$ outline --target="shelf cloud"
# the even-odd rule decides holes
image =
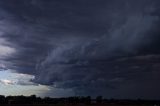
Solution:
[[[160,98],[155,91],[159,92],[158,88],[160,87],[157,81],[159,80],[158,75],[160,74],[159,69],[160,48],[159,43],[160,39],[159,35],[160,19],[159,6],[160,2],[157,0],[120,0],[122,1],[116,0],[72,0],[68,1],[64,0],[16,0],[12,1],[8,0],[0,0],[0,53],[1,63],[5,65],[7,69],[14,70],[18,73],[27,74],[35,77],[27,83],[23,80],[19,81],[20,84],[29,85],[32,83],[45,85],[68,92],[72,91],[77,95],[89,95],[93,96],[102,95],[107,97],[128,98],[134,98],[142,96],[142,98]],[[13,84],[8,80],[2,80],[1,82],[8,84]],[[147,91],[152,91],[152,95],[146,94]],[[148,86],[152,86],[152,88],[147,88]],[[146,85],[146,90],[143,90]],[[52,92],[50,96],[53,96]]]

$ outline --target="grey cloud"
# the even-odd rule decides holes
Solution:
[[[60,0],[62,1],[54,0],[29,0],[25,1],[15,0],[16,1],[3,0],[0,3],[4,16],[0,22],[0,29],[2,33],[1,37],[7,41],[9,47],[15,48],[16,52],[10,56],[3,59],[3,61],[9,62],[6,67],[21,73],[26,73],[35,75],[34,82],[45,84],[59,88],[68,89],[72,89],[80,95],[107,95],[108,92],[112,90],[117,91],[122,90],[123,86],[128,86],[128,82],[136,83],[138,78],[140,80],[142,76],[143,78],[142,82],[146,80],[151,72],[152,66],[148,66],[147,64],[151,65],[159,63],[159,61],[153,61],[153,64],[149,62],[137,62],[142,60],[139,56],[146,54],[156,54],[158,50],[154,45],[158,44],[159,40],[156,34],[160,32],[156,28],[159,21],[159,16],[156,12],[158,7],[155,5],[160,3],[156,0],[139,1],[135,0],[134,2],[130,0],[128,1],[124,0],[120,1],[116,0],[111,1],[107,0],[100,0],[102,1],[94,0],[90,1],[82,0],[83,1],[75,0],[68,1]],[[148,45],[155,48],[146,53],[145,49]],[[151,60],[158,59],[157,54],[155,58],[151,56]],[[138,55],[138,61],[131,58],[136,58]],[[152,43],[156,40],[156,44]],[[148,58],[145,55],[144,58]]]

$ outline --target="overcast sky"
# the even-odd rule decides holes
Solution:
[[[21,95],[36,94],[42,96],[60,97],[63,96],[87,96],[85,95],[96,96],[101,95],[108,98],[130,98],[135,99],[139,98],[148,99],[160,99],[160,36],[160,0],[0,0],[0,65],[1,69],[0,74],[0,94],[11,95]],[[8,87],[8,91],[3,89]]]

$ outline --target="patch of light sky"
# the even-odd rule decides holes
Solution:
[[[50,87],[44,85],[36,84],[30,81],[35,78],[34,77],[33,75],[24,74],[16,73],[14,71],[14,73],[10,70],[6,70],[4,71],[0,71],[0,94],[3,95],[7,96],[10,95],[23,95],[27,96],[35,94],[35,95],[39,96],[43,96],[43,94],[49,91],[50,91]]]

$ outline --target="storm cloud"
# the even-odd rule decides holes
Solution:
[[[15,70],[19,73],[30,74],[35,76],[34,83],[42,84],[61,89],[70,89],[74,91],[76,95],[89,95],[93,96],[102,95],[107,97],[128,98],[136,98],[140,97],[145,98],[160,98],[157,94],[159,86],[158,81],[160,57],[159,35],[160,33],[158,28],[160,24],[159,15],[160,17],[159,8],[160,1],[156,0],[102,0],[72,0],[68,1],[64,0],[16,0],[12,1],[8,0],[0,0],[0,52],[1,64],[5,64],[8,69]],[[147,94],[148,91],[154,91],[150,94]]]

